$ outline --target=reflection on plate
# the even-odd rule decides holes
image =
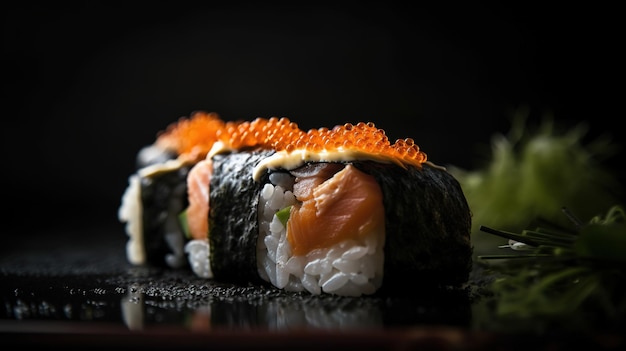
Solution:
[[[156,326],[166,325],[192,330],[232,329],[243,330],[253,329],[283,331],[307,329],[326,329],[331,330],[366,329],[419,325],[444,325],[468,328],[471,318],[470,300],[467,291],[460,291],[414,294],[409,297],[341,297],[328,295],[316,296],[303,293],[289,293],[271,287],[229,285],[199,278],[188,272],[133,267],[125,274],[113,276],[108,275],[48,277],[39,275],[31,276],[4,276],[5,287],[2,291],[4,310],[3,320],[28,320],[100,322],[121,323],[130,330],[144,330]]]
[[[288,292],[265,286],[223,284],[212,280],[199,278],[192,271],[130,266],[124,258],[124,236],[112,236],[104,229],[101,233],[68,235],[60,242],[57,235],[46,235],[22,245],[5,246],[9,251],[0,255],[0,296],[3,308],[0,317],[0,334],[4,340],[32,346],[84,346],[90,344],[104,346],[136,345],[141,347],[204,346],[214,349],[258,348],[259,344],[283,349],[300,348],[358,347],[362,349],[411,349],[419,346],[434,349],[519,349],[519,344],[530,347],[549,345],[604,348],[611,349],[624,345],[624,337],[612,332],[589,330],[571,332],[531,328],[540,324],[526,323],[530,328],[512,333],[500,333],[497,319],[485,325],[476,321],[490,320],[490,316],[481,312],[489,300],[480,292],[486,276],[475,269],[467,289],[448,291],[429,291],[426,287],[410,288],[395,296],[342,297]]]

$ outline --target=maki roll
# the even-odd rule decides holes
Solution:
[[[159,133],[155,142],[141,149],[136,158],[136,171],[128,179],[128,185],[122,197],[122,203],[118,211],[118,219],[125,224],[125,231],[129,238],[126,247],[126,256],[130,263],[137,265],[145,264],[175,268],[179,268],[189,265],[184,247],[188,239],[178,216],[188,207],[187,192],[187,176],[191,167],[205,157],[209,149],[216,140],[216,132],[222,128],[224,123],[217,114],[199,111],[192,114],[190,118],[182,118],[176,123],[170,125],[166,130]]]
[[[322,128],[303,131],[286,118],[256,119],[251,122],[226,122],[215,134],[214,141],[204,159],[193,162],[187,174],[187,207],[179,216],[186,231],[185,251],[192,269],[199,276],[223,281],[260,283],[289,291],[348,296],[359,296],[400,289],[407,279],[417,279],[427,287],[460,286],[467,281],[471,267],[470,211],[459,184],[446,170],[427,161],[426,156],[411,139],[398,140],[392,145],[383,131],[371,123],[345,124],[332,129]]]

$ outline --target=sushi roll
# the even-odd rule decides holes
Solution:
[[[165,130],[158,133],[156,141],[140,150],[136,158],[136,171],[128,179],[128,185],[122,197],[122,203],[118,211],[118,219],[125,224],[125,231],[129,238],[126,247],[126,255],[129,262],[136,265],[150,265],[177,268],[188,266],[188,261],[184,246],[188,240],[178,215],[188,207],[187,192],[187,176],[190,168],[206,156],[216,139],[216,132],[222,128],[224,123],[217,114],[200,111],[191,114],[190,118],[182,118],[177,122],[172,124]]]
[[[472,263],[470,236],[471,218],[469,208],[458,182],[444,169],[430,162],[412,139],[399,140],[391,144],[383,131],[371,123],[343,124],[332,129],[322,128],[303,131],[286,118],[258,118],[251,122],[227,122],[218,128],[212,143],[204,158],[192,162],[186,177],[187,207],[180,215],[186,231],[185,251],[191,268],[199,276],[222,281],[263,283],[287,291],[346,296],[361,296],[404,289],[407,279],[419,281],[426,287],[460,286],[467,281]]]

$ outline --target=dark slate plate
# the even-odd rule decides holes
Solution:
[[[125,259],[126,237],[119,227],[52,232],[14,238],[1,249],[0,264],[2,309],[0,331],[3,339],[26,346],[75,346],[147,348],[178,347],[217,349],[241,349],[262,347],[311,349],[356,347],[360,349],[407,349],[422,347],[433,349],[482,349],[486,347],[517,349],[546,345],[569,346],[579,345],[605,346],[624,345],[623,337],[611,334],[599,339],[597,333],[576,333],[564,330],[522,330],[512,333],[476,324],[475,305],[486,297],[481,294],[483,282],[489,279],[476,267],[467,288],[450,291],[430,291],[425,287],[407,282],[407,290],[392,296],[351,297],[317,296],[290,293],[252,284],[235,285],[199,278],[189,270],[131,266]]]

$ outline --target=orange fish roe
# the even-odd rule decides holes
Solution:
[[[257,118],[253,121],[235,122],[222,122],[215,113],[203,113],[197,112],[188,119],[181,119],[159,136],[159,144],[166,145],[180,154],[185,154],[197,159],[205,157],[208,152],[216,141],[221,141],[226,146],[235,150],[244,148],[257,147],[290,153],[296,150],[307,150],[312,152],[355,151],[375,155],[408,164],[419,166],[427,160],[427,156],[411,138],[399,139],[391,144],[383,129],[379,129],[371,122],[366,123],[360,122],[355,125],[348,123],[336,126],[332,129],[325,128],[313,129],[305,132],[300,129],[297,124],[285,117]]]
[[[218,139],[218,132],[224,128],[224,123],[217,113],[195,112],[188,118],[181,118],[175,123],[170,124],[165,131],[161,132],[157,137],[157,144],[167,149],[175,151],[176,153],[193,161],[198,161],[204,158]]]

